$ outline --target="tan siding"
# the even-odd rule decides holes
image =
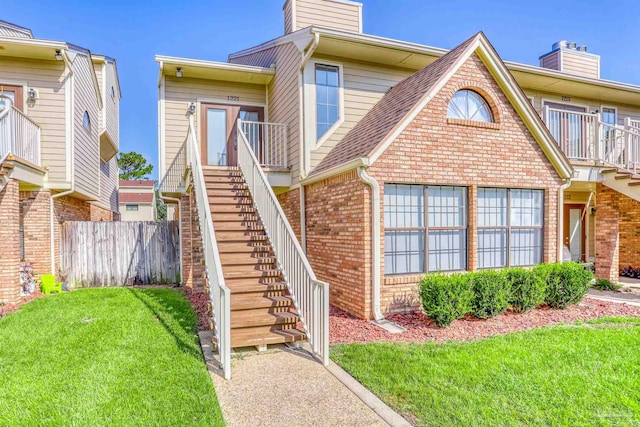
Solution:
[[[229,96],[238,96],[241,102],[266,104],[266,91],[264,85],[246,84],[188,78],[176,78],[172,76],[165,76],[165,171],[174,159],[178,151],[184,142],[188,131],[189,121],[186,113],[190,102],[205,101],[225,103]]]
[[[296,0],[295,8],[296,18],[296,29],[302,29],[313,25],[328,28],[353,32],[360,32],[359,6],[324,0]]]
[[[559,51],[545,57],[540,60],[540,67],[556,70],[560,70],[560,64],[559,60],[560,54],[559,56]]]
[[[100,201],[103,206],[110,208],[111,211],[117,212],[118,208],[118,184],[119,182],[117,161],[116,157],[114,157],[107,162],[100,162]]]
[[[100,113],[96,91],[92,76],[92,65],[87,55],[78,53],[72,64],[74,71],[74,107],[73,111],[74,133],[74,157],[75,167],[74,171],[75,189],[80,192],[97,200],[100,196],[100,184],[99,131]],[[90,132],[83,127],[83,117],[86,110],[89,114],[91,123]]]
[[[311,169],[312,171],[329,152],[366,114],[382,97],[389,89],[412,73],[411,71],[381,67],[375,65],[355,62],[342,62],[343,66],[344,88],[344,111],[345,119],[343,124],[319,147],[311,152]],[[323,58],[314,58],[320,64]],[[333,58],[328,60],[335,61]]]
[[[106,78],[103,103],[104,103],[106,122],[105,127],[107,132],[114,143],[119,147],[119,96],[117,88],[117,82],[116,69],[113,62],[108,61],[106,65]],[[111,95],[111,90],[113,86],[115,95],[112,99]]]
[[[283,8],[284,18],[284,34],[288,34],[294,31],[293,26],[293,11],[292,2],[295,0],[288,0],[285,4]]]
[[[18,82],[26,84],[27,88],[34,88],[38,93],[38,99],[33,106],[25,106],[24,112],[41,127],[41,154],[42,166],[48,168],[48,181],[66,181],[66,152],[65,129],[65,108],[64,63],[56,61],[43,61],[19,58],[3,57],[0,61],[0,83],[7,82]]]
[[[569,51],[564,51],[562,61],[562,71],[565,72],[576,75],[594,78],[599,78],[599,61],[597,57]]]
[[[0,26],[0,37],[5,37],[24,38],[28,39],[32,37],[24,31],[21,31],[1,25]]]

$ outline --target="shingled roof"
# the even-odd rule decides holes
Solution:
[[[483,33],[478,33],[429,65],[408,77],[389,90],[383,97],[345,136],[328,154],[312,172],[311,176],[360,158],[368,156],[392,131],[438,82],[455,66],[466,50]]]

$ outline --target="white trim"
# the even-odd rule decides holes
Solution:
[[[159,140],[159,172],[158,179],[162,180],[166,172],[165,168],[166,154],[166,129],[165,98],[165,77],[162,71],[162,61],[160,64],[160,75],[158,89],[158,114],[159,118],[158,122],[159,130],[158,134]]]
[[[266,110],[267,104],[259,102],[252,101],[254,102],[248,101],[230,101],[225,99],[213,98],[201,97],[197,97],[196,101],[199,107],[202,103],[206,104],[210,104],[209,103],[226,105],[243,106],[264,107]]]
[[[73,168],[74,166],[72,163],[74,158],[73,154],[74,148],[74,121],[73,117],[74,111],[74,102],[75,102],[73,94],[74,90],[74,75],[70,63],[67,62],[68,72],[64,82],[65,94],[65,128],[66,162],[66,170],[65,175],[68,182],[72,181]]]
[[[560,98],[560,100],[553,100],[545,97],[541,97],[541,105],[544,110],[545,102],[548,102],[559,105],[573,106],[578,107],[585,108],[584,113],[590,114],[590,107],[589,105],[576,102],[572,101],[562,101],[561,99],[562,95],[558,95]],[[572,113],[576,111],[570,110],[565,110]],[[548,108],[554,108],[553,106]]]
[[[156,55],[155,58],[156,62],[167,64],[185,66],[192,66],[218,70],[244,72],[259,74],[275,75],[275,70],[271,68],[268,68],[231,63],[227,63],[215,61],[210,61],[186,58],[174,57],[160,55]]]
[[[265,50],[274,47],[292,42],[300,41],[305,39],[311,37],[312,27],[308,27],[300,30],[295,30],[295,26],[292,26],[293,32],[273,39],[256,46],[245,49],[228,55],[229,60]],[[307,46],[310,40],[303,44]]]
[[[359,167],[362,166],[370,166],[370,161],[366,158],[358,158],[353,160],[331,168],[319,173],[303,179],[300,182],[301,185],[307,186],[322,180]]]
[[[297,15],[296,13],[297,9],[296,4],[296,0],[290,0],[291,4],[291,33],[295,32],[297,29]]]
[[[603,109],[605,108],[609,109],[613,109],[615,112],[615,120],[614,125],[617,126],[618,126],[618,120],[619,118],[618,109],[619,108],[614,106],[601,104],[600,106],[599,115],[600,121],[602,121],[602,117]]]

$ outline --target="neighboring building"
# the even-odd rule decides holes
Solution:
[[[22,258],[33,262],[38,274],[58,273],[60,258],[60,226],[65,220],[113,220],[118,218],[118,204],[117,200],[118,172],[115,156],[118,150],[120,90],[115,60],[105,56],[91,54],[89,50],[64,42],[38,39],[26,28],[0,21],[0,207],[3,213],[0,231],[3,247],[0,263],[0,303],[17,301],[19,294],[19,271]]]
[[[159,159],[162,195],[180,204],[183,227],[183,281],[204,288],[203,272],[197,268],[202,243],[194,221],[211,210],[216,237],[225,245],[224,222],[215,218],[230,201],[214,198],[230,187],[254,199],[270,241],[281,239],[282,230],[270,229],[271,213],[265,221],[264,196],[250,191],[257,176],[242,148],[247,140],[319,279],[329,282],[331,303],[359,317],[380,319],[387,313],[417,309],[417,283],[426,272],[526,266],[563,259],[565,245],[575,261],[594,262],[597,276],[617,281],[619,265],[640,265],[640,250],[635,240],[640,231],[640,176],[635,174],[640,158],[640,87],[599,78],[599,58],[573,43],[559,42],[540,59],[541,67],[503,61],[481,32],[451,51],[362,33],[362,4],[344,0],[288,0],[284,6],[285,35],[230,55],[228,63],[159,56]],[[206,263],[209,270],[220,268],[233,296],[238,265],[226,266],[224,249],[220,249],[221,266],[212,266],[215,256]],[[212,167],[240,165],[246,184],[231,170],[224,185]],[[231,303],[231,345],[242,306]],[[206,185],[209,204],[198,203],[198,183]],[[307,297],[295,294],[297,284],[289,280],[289,290],[298,304]],[[182,179],[191,162],[194,187]],[[282,268],[284,262],[281,250],[274,251]],[[202,162],[203,180],[194,162]],[[197,146],[200,160],[188,149]],[[261,294],[252,300],[261,307]]]
[[[120,180],[119,185],[119,208],[121,221],[156,221],[157,217],[155,190],[155,182],[147,180]]]

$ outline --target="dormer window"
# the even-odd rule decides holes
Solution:
[[[494,122],[493,114],[489,105],[485,99],[479,94],[472,90],[464,89],[456,92],[453,96],[448,106],[447,117],[451,118],[490,123]]]

